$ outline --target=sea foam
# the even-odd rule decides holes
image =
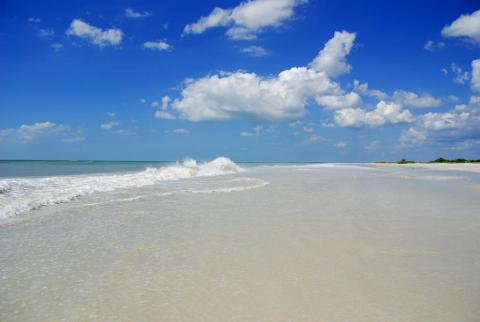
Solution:
[[[243,169],[226,157],[220,157],[208,162],[200,163],[190,158],[172,165],[159,168],[149,167],[139,172],[108,174],[45,177],[29,178],[10,178],[0,180],[0,219],[4,219],[45,206],[66,202],[80,197],[97,193],[114,191],[120,189],[136,188],[151,185],[165,181],[173,181],[197,177],[207,177],[231,174],[243,171]]]

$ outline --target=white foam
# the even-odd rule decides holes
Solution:
[[[96,206],[109,204],[126,203],[139,201],[148,199],[149,198],[166,197],[175,195],[186,194],[206,194],[221,193],[240,192],[249,190],[256,189],[263,187],[269,184],[269,182],[260,179],[254,178],[237,178],[225,183],[227,184],[233,182],[240,182],[245,183],[245,185],[235,186],[220,187],[203,189],[183,189],[151,194],[142,195],[133,197],[124,198],[85,204],[85,206]]]
[[[158,168],[150,167],[141,172],[94,175],[59,176],[36,178],[13,178],[0,180],[0,220],[41,207],[70,201],[81,196],[104,192],[108,192],[120,189],[136,188],[154,184],[164,181],[173,181],[191,178],[224,175],[236,173],[244,170],[229,159],[224,157],[220,157],[209,162],[199,163],[192,159],[188,159],[174,165]]]

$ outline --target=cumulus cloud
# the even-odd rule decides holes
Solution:
[[[446,142],[461,142],[476,138],[480,135],[480,97],[472,96],[469,103],[456,105],[455,108],[443,113],[428,113],[418,117],[414,125],[400,135],[400,144],[405,146],[417,144],[428,140],[439,143]]]
[[[60,43],[54,43],[49,46],[56,52],[58,52],[63,49],[64,45]]]
[[[444,42],[436,42],[432,40],[428,40],[424,45],[424,49],[428,51],[435,52],[433,51],[444,49],[446,46]]]
[[[167,111],[161,110],[163,111],[155,111],[154,116],[159,119],[172,120],[176,118],[174,115]]]
[[[346,61],[346,57],[350,52],[356,37],[356,33],[352,33],[345,31],[337,32],[336,31],[333,38],[328,41],[323,49],[319,53],[315,59],[310,64],[311,68],[317,71],[323,71],[332,77],[338,76],[342,74],[349,73],[352,67]]]
[[[334,119],[336,124],[342,127],[376,127],[390,124],[407,123],[412,122],[414,118],[410,111],[402,108],[401,104],[391,103],[387,103],[381,100],[373,111],[368,111],[358,108],[350,108],[337,110],[334,115]]]
[[[303,121],[299,120],[295,120],[297,121],[290,122],[288,125],[289,127],[294,128],[302,125],[303,123]]]
[[[190,133],[189,130],[182,128],[176,128],[178,129],[169,130],[165,130],[164,133],[167,134],[172,134],[185,135]]]
[[[472,64],[472,70],[471,87],[473,91],[480,92],[480,59],[475,59],[477,60],[472,61],[471,66]]]
[[[303,130],[303,131],[307,133],[311,133],[315,130],[314,129],[313,127],[305,126],[304,125]]]
[[[345,141],[341,141],[336,143],[335,142],[334,147],[341,149],[343,149],[347,148],[348,144],[349,143]]]
[[[321,143],[324,143],[330,141],[326,138],[322,137],[323,136],[312,134],[314,135],[311,135],[301,142],[303,144]]]
[[[413,146],[425,141],[427,138],[426,132],[422,130],[417,129],[413,127],[403,131],[399,139],[399,142],[401,146]]]
[[[208,76],[189,82],[181,93],[182,97],[173,102],[173,108],[185,118],[191,121],[218,120],[226,120],[236,118],[249,118],[270,120],[293,119],[303,116],[305,112],[305,105],[309,97],[333,93],[340,93],[339,86],[330,80],[325,73],[312,70],[305,67],[295,67],[288,70],[283,71],[274,77],[266,78],[253,73],[239,72]]]
[[[169,96],[165,96],[163,97],[162,98],[161,102],[162,106],[161,104],[163,110],[166,110],[168,107],[170,103],[171,99]]]
[[[330,95],[318,96],[315,101],[320,105],[324,106],[330,109],[339,109],[357,107],[362,103],[362,99],[356,92],[351,92],[344,95]]]
[[[24,124],[17,128],[12,128],[0,129],[0,142],[11,141],[19,141],[23,143],[29,142],[35,139],[54,133],[62,132],[67,130],[67,127],[61,124],[56,124],[48,121],[46,122],[39,122],[31,124]]]
[[[380,100],[384,100],[388,98],[387,94],[379,90],[375,89],[369,89],[368,83],[361,83],[357,80],[354,80],[354,90],[359,93],[365,96],[375,97],[376,98]]]
[[[277,76],[263,77],[254,73],[240,71],[229,73],[224,72],[195,79],[187,80],[179,98],[175,99],[172,104],[173,109],[179,113],[181,117],[191,121],[222,120],[241,118],[272,120],[294,119],[305,115],[305,105],[314,98],[318,104],[332,108],[351,107],[360,104],[361,100],[358,94],[352,93],[345,94],[339,85],[330,79],[330,75],[337,75],[350,69],[344,58],[349,53],[356,34],[343,31],[335,33],[334,37],[326,43],[325,47],[308,67],[295,67],[282,71]]]
[[[53,29],[47,28],[40,28],[38,29],[37,30],[37,35],[40,37],[44,38],[48,38],[54,36],[55,32],[54,33]]]
[[[30,17],[26,20],[28,20],[28,22],[35,23],[39,23],[42,21],[38,18],[32,17]]]
[[[242,52],[248,55],[255,57],[262,57],[266,55],[267,55],[267,51],[262,47],[261,46],[251,45],[253,46],[249,46],[242,49]]]
[[[156,111],[155,113],[155,117],[160,119],[171,120],[175,119],[176,117],[172,114],[168,110],[171,100],[172,99],[168,96],[163,96],[160,102],[155,101],[151,103],[152,107],[160,108],[161,106],[161,111]]]
[[[103,123],[99,126],[103,129],[106,130],[110,130],[119,125],[120,123],[116,121],[110,121],[112,122]]]
[[[201,34],[206,30],[214,27],[225,26],[231,23],[232,17],[231,19],[231,14],[232,10],[230,9],[225,10],[217,7],[209,15],[205,17],[201,17],[196,23],[186,25],[184,29],[184,34]]]
[[[455,63],[452,63],[450,67],[453,74],[455,75],[452,82],[463,85],[470,79],[470,74],[468,71],[464,71],[460,66]]]
[[[335,124],[327,121],[323,121],[321,125],[324,128],[335,128],[336,126]]]
[[[240,136],[247,137],[258,136],[262,133],[263,127],[259,125],[255,127],[254,127],[253,131],[249,132],[242,132],[241,131]]]
[[[253,39],[267,28],[280,26],[284,21],[293,17],[295,7],[307,2],[306,0],[250,0],[240,3],[237,7],[229,9],[215,8],[208,16],[202,17],[196,22],[185,26],[184,30],[184,34],[200,34],[210,28],[228,26],[227,35],[232,39],[242,39],[246,40]]]
[[[419,108],[424,108],[437,107],[443,104],[442,100],[434,97],[427,93],[423,93],[419,95],[415,93],[402,90],[396,90],[393,95],[393,100],[397,103],[401,104],[405,106],[409,106]]]
[[[164,41],[159,41],[161,40],[157,41],[149,41],[144,43],[143,46],[144,48],[152,50],[164,51],[168,51],[172,49],[172,46],[166,42]]]
[[[144,18],[148,17],[152,15],[152,13],[147,11],[142,12],[136,11],[130,8],[126,8],[124,13],[126,17],[135,19]]]
[[[113,112],[108,112],[106,113],[109,117],[113,117],[112,118],[116,116],[117,115]]]
[[[66,30],[66,35],[79,37],[88,41],[91,43],[100,47],[111,46],[115,46],[120,44],[122,40],[123,33],[120,29],[114,28],[103,30],[100,28],[91,25],[79,19],[74,19],[71,23],[69,29]]]
[[[441,32],[444,37],[459,37],[464,38],[471,42],[475,44],[480,44],[480,10],[478,10],[469,15],[462,15],[454,21],[453,20],[452,24],[444,27]]]

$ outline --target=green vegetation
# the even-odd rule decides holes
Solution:
[[[415,161],[409,160],[407,160],[403,158],[404,159],[402,159],[396,163],[400,164],[411,164],[415,163]]]
[[[407,160],[403,158],[399,161],[390,162],[388,161],[378,161],[374,163],[396,164],[404,164],[425,163],[480,163],[480,159],[470,159],[472,160],[462,158],[454,159],[446,159],[442,157],[440,157],[432,161],[424,162],[419,162],[411,160]]]
[[[480,160],[469,160],[461,158],[451,160],[440,157],[435,160],[428,162],[429,163],[480,163]]]

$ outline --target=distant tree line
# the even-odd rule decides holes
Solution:
[[[442,157],[440,157],[432,161],[424,162],[420,162],[423,163],[480,163],[480,159],[466,159],[462,158],[452,159],[446,159]],[[413,160],[408,160],[404,158],[400,160],[395,162],[387,161],[376,161],[376,163],[405,164],[413,164],[418,162]]]
[[[440,157],[432,161],[428,161],[427,163],[480,163],[480,159],[475,160],[475,159],[470,160],[462,158],[454,159],[446,159],[442,157]],[[396,163],[401,164],[409,164],[416,163],[416,161],[410,160],[402,159]]]

